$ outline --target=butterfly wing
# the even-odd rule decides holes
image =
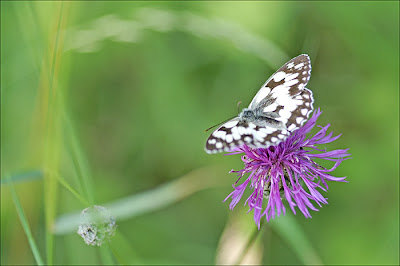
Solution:
[[[223,124],[212,133],[209,137],[206,142],[205,151],[208,153],[215,153],[219,152],[228,151],[233,148],[242,144],[242,138],[238,131],[238,125],[240,121],[238,117],[236,117]]]
[[[290,132],[285,129],[267,125],[259,126],[255,123],[251,122],[248,122],[248,127],[251,132],[252,138],[244,137],[244,144],[254,149],[261,148],[267,148],[270,146],[276,145],[285,139],[290,135]]]
[[[311,63],[308,55],[302,54],[290,60],[271,76],[264,84],[253,99],[249,106],[249,109],[255,110],[259,113],[263,113],[281,122],[285,125],[286,129],[292,132],[302,126],[313,109],[313,99],[312,92],[305,87],[310,79],[311,71]]]
[[[221,126],[214,131],[207,140],[205,150],[208,153],[216,153],[225,151],[229,151],[235,147],[245,144],[250,147],[253,148],[267,147],[278,143],[287,137],[290,133],[286,130],[270,126],[258,126],[252,122],[242,121],[238,118],[234,118]]]
[[[253,121],[242,121],[237,117],[225,123],[215,130],[207,140],[205,148],[207,153],[215,153],[224,151],[228,151],[235,147],[245,144],[252,148],[266,148],[273,145],[276,145],[287,138],[292,132],[302,126],[308,118],[313,109],[313,98],[312,93],[309,89],[305,88],[310,78],[311,72],[311,64],[308,55],[303,54],[289,61],[274,73],[264,84],[253,99],[248,108],[252,110],[259,116]]]

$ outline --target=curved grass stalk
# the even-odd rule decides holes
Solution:
[[[118,221],[129,219],[139,215],[147,213],[161,209],[173,204],[197,192],[218,185],[218,174],[222,173],[222,168],[210,167],[195,170],[169,183],[162,185],[159,187],[139,194],[135,194],[131,196],[106,204],[102,204],[102,206],[106,207]],[[57,218],[54,225],[54,234],[66,234],[75,232],[77,230],[79,223],[80,211],[63,215]]]
[[[108,15],[101,17],[90,23],[86,30],[69,29],[71,38],[65,46],[65,50],[73,50],[84,53],[97,51],[101,48],[102,42],[108,39],[118,42],[131,42],[133,43],[141,41],[142,32],[146,30],[151,30],[166,33],[173,31],[181,31],[206,39],[216,39],[233,44],[240,51],[251,54],[264,61],[273,69],[279,67],[283,61],[287,61],[289,57],[282,49],[271,41],[263,37],[249,31],[240,25],[229,21],[216,18],[205,17],[189,11],[181,12],[156,8],[142,7],[135,14],[135,18],[128,20],[121,19],[114,15]],[[102,30],[106,26],[110,28],[126,29],[117,32],[113,32]]]

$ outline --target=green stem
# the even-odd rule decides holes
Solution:
[[[265,223],[266,219],[262,219],[262,220],[259,231],[258,228],[255,226],[253,226],[253,232],[251,232],[251,234],[246,244],[245,248],[239,257],[234,265],[240,265],[245,257],[248,253],[250,249],[257,240],[257,239],[261,234],[262,231],[265,226]]]
[[[89,206],[91,205],[88,200],[80,195],[78,191],[77,191],[65,181],[66,180],[59,175],[55,174],[56,179],[57,178],[61,185],[62,185],[67,189],[83,204],[87,206]]]
[[[103,246],[98,249],[99,254],[100,252],[101,259],[103,263],[103,265],[116,265],[113,258],[112,252],[111,250],[108,242],[105,242]]]
[[[28,239],[29,244],[35,259],[36,263],[39,265],[44,265],[44,263],[41,257],[37,246],[33,237],[26,217],[22,207],[18,198],[18,196],[14,187],[13,182],[10,182],[10,188],[12,196],[18,215],[23,228],[26,235]]]
[[[63,118],[66,131],[67,141],[68,139],[69,146],[71,153],[71,159],[72,159],[77,178],[77,182],[80,190],[83,190],[85,196],[91,204],[92,206],[95,202],[93,187],[93,183],[91,173],[87,159],[84,154],[80,147],[79,141],[74,128],[73,123],[65,111],[63,114]]]

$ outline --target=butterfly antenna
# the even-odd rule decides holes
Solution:
[[[240,108],[239,110],[240,105],[242,102],[243,101],[239,101],[237,104],[238,114],[240,113]]]
[[[226,120],[215,125],[210,127],[211,128],[206,129],[205,132],[209,131],[211,129],[224,123],[227,122],[232,119],[238,116],[233,116],[235,117],[232,117]]]

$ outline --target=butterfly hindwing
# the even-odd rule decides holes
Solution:
[[[253,140],[251,141],[246,142],[246,145],[252,148],[256,149],[261,147],[266,148],[270,146],[276,145],[278,144],[285,139],[290,135],[290,132],[284,129],[268,126],[258,127],[260,126],[255,126],[255,127],[252,132],[253,136]]]
[[[239,118],[234,118],[221,126],[213,132],[207,140],[205,149],[207,153],[215,153],[225,151],[229,151],[235,147],[245,144],[251,148],[268,147],[276,144],[287,138],[290,132],[286,130],[268,126],[261,127],[251,122],[240,121]]]
[[[206,142],[205,150],[209,153],[214,153],[231,150],[230,148],[244,144],[243,139],[245,137],[239,134],[239,129],[238,124],[240,121],[238,117],[237,117],[230,120],[222,125],[213,132],[209,137]]]
[[[295,97],[296,105],[296,107],[288,114],[288,118],[286,124],[286,128],[291,132],[298,129],[299,128],[306,122],[313,109],[313,103],[314,101],[313,96],[311,90],[305,88],[300,94]]]

